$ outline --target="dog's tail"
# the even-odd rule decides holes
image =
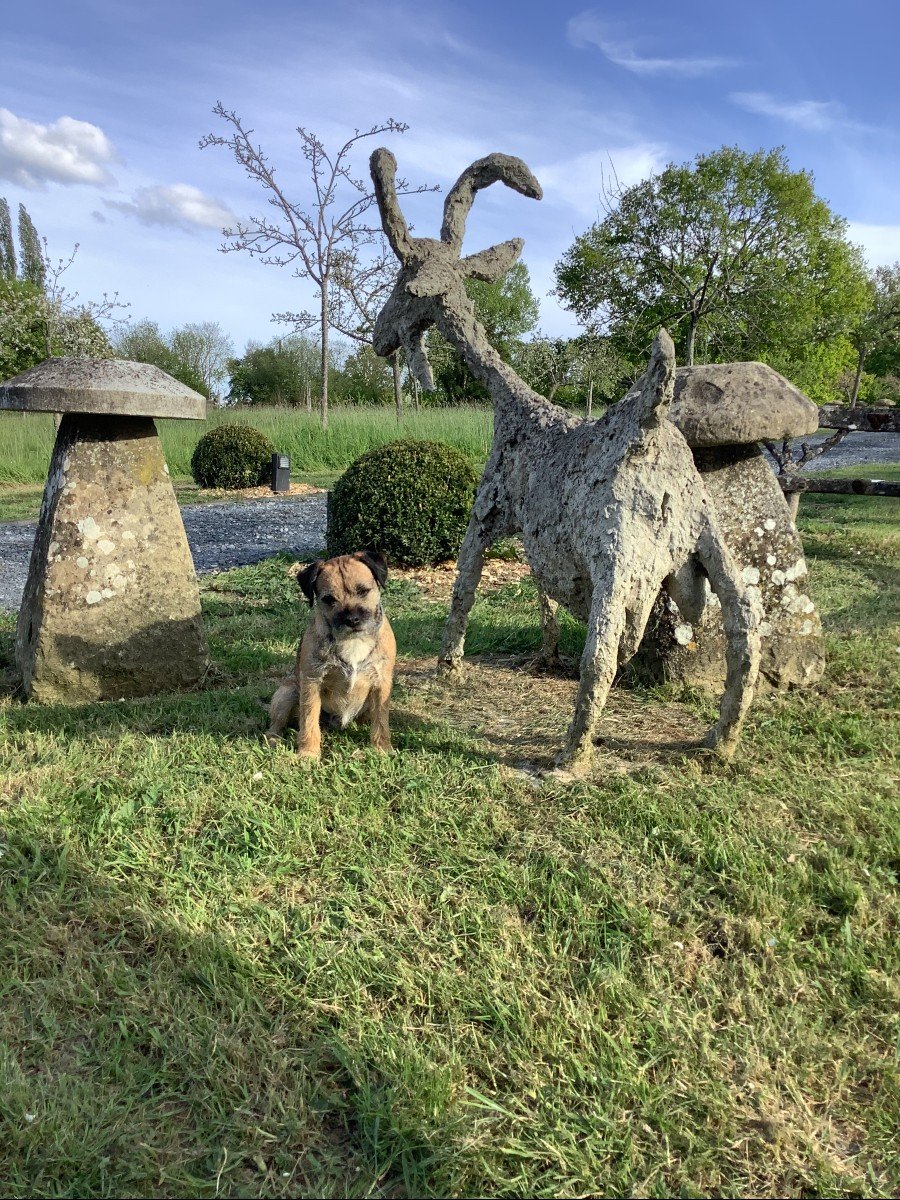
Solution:
[[[660,329],[654,341],[648,366],[636,387],[640,388],[636,404],[636,414],[641,426],[645,430],[657,428],[666,417],[673,397],[675,368],[675,353],[673,341],[665,328]]]

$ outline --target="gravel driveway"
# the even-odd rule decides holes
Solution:
[[[323,548],[325,531],[325,492],[311,496],[243,502],[186,506],[181,510],[196,569],[201,574],[254,563],[279,552],[288,552],[300,557],[315,555]],[[26,578],[36,526],[30,522],[0,523],[0,609],[15,609],[19,605]],[[833,449],[811,464],[807,471],[826,472],[839,467],[860,466],[875,462],[894,462],[900,460],[900,439],[896,434],[854,433]],[[819,434],[808,439],[812,444],[821,439]]]
[[[280,552],[286,552],[302,557],[316,555],[324,546],[326,504],[324,492],[304,497],[189,506],[182,508],[182,515],[196,569],[201,574],[254,563]],[[0,609],[18,609],[26,579],[36,527],[32,522],[0,523]]]

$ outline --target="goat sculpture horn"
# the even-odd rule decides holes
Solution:
[[[393,251],[402,264],[406,264],[412,253],[412,246],[408,226],[400,208],[397,196],[395,182],[397,163],[393,154],[384,147],[374,150],[370,158],[370,170],[374,185],[375,194],[384,230]]]
[[[530,198],[541,199],[543,194],[541,186],[524,161],[516,157],[496,152],[476,161],[464,170],[448,194],[444,206],[444,215],[440,239],[453,247],[457,253],[461,251],[467,218],[472,206],[476,192],[496,182],[502,182],[514,190]]]

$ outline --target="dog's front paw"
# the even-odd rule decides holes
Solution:
[[[282,739],[281,734],[275,731],[267,730],[262,735],[263,740],[268,746],[275,747],[279,745]]]
[[[298,760],[304,763],[315,763],[321,760],[321,748],[312,746],[298,745],[296,753]]]

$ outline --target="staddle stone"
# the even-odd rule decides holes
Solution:
[[[0,387],[0,409],[61,413],[72,412],[164,418],[205,419],[206,399],[154,365],[126,360],[61,357],[49,359],[21,373]]]
[[[815,403],[771,367],[756,361],[680,367],[675,371],[674,396],[668,415],[693,449],[752,444],[765,440],[781,440],[812,434],[819,426],[819,411]]]
[[[767,461],[754,446],[730,446],[693,453],[727,544],[747,585],[758,588],[762,606],[760,679],[777,688],[808,686],[821,679],[825,663],[821,622],[808,591],[808,573],[802,543],[778,483]],[[718,598],[710,594],[700,617],[680,611],[675,600],[663,593],[657,602],[636,664],[654,676],[716,689],[724,681],[726,640]]]
[[[208,658],[195,571],[181,517],[151,413],[173,416],[201,417],[205,399],[154,368],[142,364],[70,359],[42,363],[0,388],[0,407],[64,412],[53,453],[16,634],[16,657],[27,697],[35,700],[67,703],[131,697],[196,686],[207,670]],[[97,389],[91,390],[91,366],[99,366]],[[165,385],[158,393],[149,389],[159,377]],[[64,380],[72,381],[75,395],[65,392]]]

